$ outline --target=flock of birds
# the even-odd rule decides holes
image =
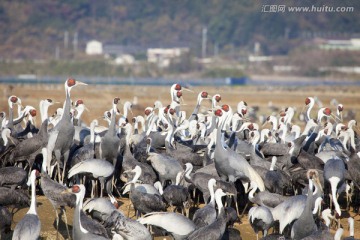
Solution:
[[[30,206],[25,216],[17,223],[11,239],[38,239],[41,232],[41,223],[37,213],[36,196],[42,194],[49,200],[55,210],[56,228],[63,215],[68,239],[151,239],[155,236],[171,235],[175,239],[241,239],[241,233],[232,226],[247,212],[251,226],[258,237],[258,232],[262,232],[262,239],[340,239],[344,231],[340,219],[358,211],[360,178],[359,140],[355,131],[356,121],[352,120],[345,124],[342,117],[343,105],[338,104],[335,116],[329,108],[319,108],[316,119],[311,117],[315,99],[309,96],[305,101],[306,112],[304,129],[294,123],[295,108],[290,107],[268,117],[262,126],[250,121],[247,115],[250,109],[245,101],[238,102],[236,111],[226,104],[221,104],[221,95],[211,96],[205,91],[199,93],[194,110],[190,115],[181,110],[185,88],[178,84],[172,85],[170,90],[171,100],[169,106],[156,101],[153,107],[145,107],[144,116],[138,116],[128,120],[132,105],[126,101],[122,114],[118,109],[120,98],[113,99],[103,117],[108,122],[108,126],[100,126],[96,118],[88,127],[80,118],[86,108],[82,99],[72,103],[70,97],[71,90],[77,86],[86,84],[69,77],[65,83],[65,99],[63,107],[58,109],[54,115],[48,116],[48,108],[55,103],[52,99],[40,100],[41,127],[37,128],[33,123],[38,111],[32,106],[23,107],[19,97],[10,95],[8,118],[5,112],[0,113],[1,138],[0,143],[0,221],[1,239],[10,229],[13,213],[9,210]],[[116,198],[128,196],[135,210],[136,220],[120,210]],[[71,235],[67,225],[66,207],[75,208]],[[349,216],[350,237],[345,239],[354,239],[354,219]],[[211,101],[211,106],[205,111],[200,111],[203,101]],[[335,237],[330,232],[330,228],[336,228]],[[17,119],[14,111],[18,106]],[[29,196],[27,186],[31,186]]]

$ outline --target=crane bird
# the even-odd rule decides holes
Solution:
[[[216,217],[215,200],[214,187],[217,181],[213,178],[208,181],[208,187],[210,194],[210,202],[206,205],[203,207],[199,209],[194,213],[193,220],[197,227],[199,228],[210,224],[215,221]]]
[[[81,221],[81,213],[83,204],[83,200],[85,195],[86,190],[84,185],[75,185],[71,188],[64,191],[66,192],[70,192],[76,195],[76,207],[74,212],[73,227],[73,233],[72,235],[73,239],[82,240],[92,239],[95,240],[103,240],[108,239],[102,236],[98,235],[97,235],[84,228]]]
[[[38,239],[40,235],[41,225],[39,218],[37,214],[36,205],[36,189],[35,182],[36,178],[39,174],[38,170],[33,170],[30,175],[29,184],[30,182],[31,188],[31,203],[30,208],[22,220],[16,225],[12,238],[14,240],[34,240]]]
[[[119,239],[136,240],[151,240],[152,238],[151,234],[147,228],[143,225],[137,221],[126,217],[123,215],[118,211],[113,211],[110,216],[109,216],[105,222],[105,224],[106,228],[110,228],[112,232],[114,232],[122,237],[122,238]],[[115,236],[113,236],[113,239],[115,239]]]
[[[169,233],[176,239],[183,239],[187,237],[191,233],[195,230],[196,226],[191,220],[181,214],[169,212],[153,212],[143,216],[143,217],[137,220],[139,223],[144,224],[151,225],[163,228],[165,230]]]
[[[55,144],[51,144],[47,146],[49,159],[51,156],[54,151],[58,164],[58,175],[60,183],[63,183],[65,172],[66,166],[69,156],[70,152],[70,148],[72,144],[75,133],[75,129],[72,123],[70,114],[71,106],[70,93],[72,88],[81,85],[88,85],[84,83],[79,81],[78,81],[73,78],[70,78],[65,81],[65,88],[66,98],[63,109],[63,113],[60,120],[57,125],[52,129],[57,131],[52,131],[49,133],[50,135],[55,134],[56,138]],[[62,175],[60,175],[60,164],[63,165]],[[61,164],[61,156],[63,156],[65,161]],[[50,164],[50,161],[47,163]],[[50,166],[47,168],[50,169]]]
[[[264,237],[267,236],[268,229],[273,226],[274,220],[271,212],[267,207],[261,206],[253,206],[249,211],[248,215],[249,217],[249,221],[252,227],[256,234],[258,240],[258,231],[262,231]]]
[[[64,190],[66,190],[66,187],[50,178],[50,177],[47,173],[48,151],[44,148],[43,150],[42,148],[43,160],[41,174],[41,187],[45,196],[51,203],[55,211],[56,217],[56,229],[58,230],[59,222],[59,215],[57,211],[57,207],[61,207],[61,209],[64,213],[66,227],[68,235],[70,235],[69,232],[67,222],[67,218],[64,206],[74,207],[76,198],[73,194],[67,193],[63,193]],[[55,144],[56,137],[55,133],[49,137],[49,144]]]
[[[27,173],[24,169],[17,167],[3,167],[5,168],[0,168],[0,186],[10,186],[12,190],[16,190],[14,189],[18,186],[20,186],[25,183],[27,177]]]
[[[218,215],[216,219],[212,223],[208,225],[198,229],[191,233],[188,237],[189,240],[202,239],[200,240],[213,239],[221,239],[225,231],[227,222],[229,218],[227,210],[224,208],[221,199],[224,195],[225,197],[226,195],[221,188],[220,190],[220,188],[215,191],[215,195],[216,201],[218,208]]]
[[[85,201],[83,205],[83,211],[86,212],[90,213],[91,217],[101,222],[105,222],[114,210],[117,210],[119,206],[118,203],[114,197],[110,196],[110,200],[106,198],[91,198]]]
[[[221,137],[221,130],[226,122],[226,114],[223,116],[223,110],[219,109],[215,111],[215,115],[219,117],[218,129],[217,130],[215,152],[215,166],[220,175],[223,180],[229,179],[230,182],[234,182],[240,178],[244,181],[248,181],[248,180],[256,182],[257,185],[260,191],[265,191],[265,186],[263,181],[259,175],[242,156],[237,153],[231,149],[225,149]]]
[[[11,230],[12,215],[8,209],[9,208],[5,207],[0,206],[0,239],[3,239],[5,233]]]
[[[103,195],[103,190],[105,186],[105,182],[107,181],[107,192],[110,196],[111,194],[110,187],[111,181],[108,181],[113,174],[114,170],[114,166],[112,164],[105,160],[99,159],[88,159],[86,160],[78,163],[71,168],[68,173],[68,178],[70,178],[74,176],[75,175],[83,173],[84,174],[91,174],[93,178],[98,178],[100,182],[101,186],[101,198]],[[92,193],[94,193],[95,186],[93,184],[92,189],[93,187]]]

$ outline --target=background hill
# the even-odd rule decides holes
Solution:
[[[66,0],[58,1],[40,0],[24,1],[2,0],[0,4],[0,58],[48,59],[54,56],[56,45],[60,48],[71,48],[75,32],[77,34],[79,51],[83,51],[86,41],[96,39],[106,43],[141,46],[187,46],[191,48],[195,55],[200,55],[202,30],[207,27],[208,53],[216,49],[220,52],[230,52],[236,50],[252,50],[255,41],[260,42],[262,54],[287,54],[289,50],[307,38],[322,37],[342,38],[358,36],[360,25],[359,13],[360,9],[360,1],[356,0],[328,1],[300,0],[263,1],[257,0],[122,0]],[[264,5],[278,5],[293,6],[328,6],[355,7],[353,12],[334,13],[324,12],[301,13],[279,12],[274,13],[262,12]],[[67,30],[69,38],[68,44],[64,43],[64,34]]]

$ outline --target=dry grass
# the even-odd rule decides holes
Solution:
[[[191,112],[195,104],[197,94],[201,91],[207,91],[211,95],[218,93],[222,95],[222,103],[227,103],[236,111],[236,106],[239,101],[244,100],[251,106],[259,106],[261,114],[268,115],[272,113],[268,106],[269,101],[281,109],[289,106],[296,107],[300,112],[304,105],[304,101],[307,96],[316,96],[322,101],[325,106],[330,106],[335,112],[335,107],[329,104],[331,99],[335,98],[345,106],[345,111],[351,109],[359,113],[360,107],[360,100],[359,87],[321,87],[285,88],[257,87],[250,86],[222,87],[218,88],[214,87],[205,86],[203,87],[193,87],[193,93],[184,91],[183,93],[185,104],[181,109]],[[169,103],[170,96],[169,91],[170,86],[163,87],[145,86],[118,86],[90,85],[76,88],[72,90],[72,100],[83,99],[84,103],[91,110],[83,114],[84,122],[89,123],[92,119],[101,117],[105,111],[111,108],[112,99],[115,97],[120,97],[122,103],[133,100],[134,96],[138,97],[139,103],[133,111],[134,116],[139,115],[143,115],[144,108],[148,106],[152,106],[155,100],[160,100],[165,104]],[[61,107],[65,97],[63,85],[13,85],[12,89],[7,85],[1,85],[3,92],[1,96],[1,110],[7,112],[7,97],[12,94],[16,95],[22,99],[23,105],[31,105],[37,108],[41,99],[50,98],[61,103],[55,105],[50,108],[50,114],[54,112],[56,108]],[[42,197],[37,197],[40,203],[38,210],[42,224],[42,237],[46,239],[55,239],[56,233],[54,226],[54,212],[48,201]],[[242,223],[235,226],[241,231],[243,239],[255,239],[255,236],[247,220],[247,216],[243,216]],[[14,226],[22,217],[26,213],[27,209],[23,209],[16,213],[14,217]],[[129,203],[128,199],[118,199],[124,204],[120,207],[125,210]],[[355,228],[360,229],[359,216],[355,217]],[[210,102],[204,102],[202,110],[210,109]],[[72,225],[72,210],[68,211],[69,224]],[[347,229],[347,222],[345,218],[342,221],[343,228]],[[61,232],[66,236],[64,225],[62,225]],[[358,230],[354,234],[359,237],[360,231]],[[313,117],[315,117],[315,112],[313,112]],[[37,119],[39,124],[40,118]]]
[[[268,115],[273,113],[268,107],[269,102],[281,109],[291,106],[296,108],[298,113],[303,109],[305,98],[309,96],[317,96],[325,106],[331,107],[335,114],[336,108],[330,105],[331,99],[335,98],[344,105],[345,112],[351,109],[359,113],[360,108],[360,100],[359,87],[303,87],[299,88],[267,87],[258,87],[250,86],[218,87],[205,86],[192,88],[193,92],[183,91],[183,96],[185,104],[181,108],[189,113],[191,113],[195,105],[197,96],[200,91],[206,91],[211,95],[218,93],[223,97],[221,103],[231,105],[235,112],[238,101],[244,100],[251,106],[256,106],[260,107],[260,114]],[[134,96],[138,97],[138,105],[133,110],[133,116],[142,115],[145,107],[150,106],[157,100],[161,100],[165,106],[170,103],[170,96],[169,92],[170,86],[119,86],[97,85],[89,85],[87,86],[80,86],[73,89],[71,95],[72,100],[82,99],[87,107],[91,111],[83,113],[83,119],[86,123],[90,123],[92,119],[102,117],[104,112],[111,108],[112,99],[120,96],[122,104],[126,101],[133,101]],[[4,91],[1,97],[0,111],[8,111],[7,98],[12,94],[16,95],[21,98],[23,106],[30,105],[38,108],[40,99],[50,98],[60,103],[56,104],[49,109],[49,114],[52,114],[58,107],[62,107],[65,96],[63,85],[14,85],[11,91],[8,85],[0,85]],[[206,110],[210,108],[210,102],[203,102],[202,106],[202,110]],[[312,112],[312,117],[315,117],[317,109]],[[356,120],[360,120],[359,115]],[[122,111],[120,104],[119,109]]]

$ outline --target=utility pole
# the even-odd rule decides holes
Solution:
[[[69,41],[69,32],[68,31],[64,31],[64,49],[68,49]]]
[[[74,33],[73,44],[73,48],[74,56],[76,55],[78,47],[78,33],[76,30]]]
[[[203,27],[202,32],[202,58],[206,58],[207,41],[207,28],[205,27]]]
[[[284,31],[284,37],[287,41],[289,39],[290,29],[289,27],[286,27]]]
[[[217,57],[219,53],[219,47],[218,43],[215,43],[214,46],[214,57]]]

